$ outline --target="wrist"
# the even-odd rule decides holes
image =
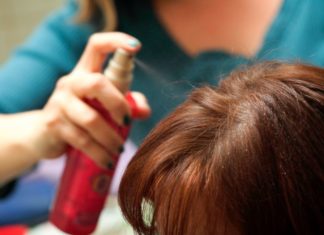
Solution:
[[[4,139],[5,137],[8,144],[9,152],[8,156],[24,157],[29,159],[29,161],[35,163],[40,159],[42,154],[40,150],[42,137],[43,139],[46,134],[42,119],[42,111],[30,111],[32,112],[27,112],[10,115],[5,115],[1,126],[1,128],[5,134]]]
[[[48,114],[41,110],[33,111],[9,115],[4,115],[0,116],[0,131],[1,129],[0,138],[4,141],[3,146],[8,149],[8,156],[21,156],[28,157],[31,161],[36,162],[42,158],[47,156],[51,157],[53,147],[57,141],[53,135],[47,127]]]
[[[40,141],[45,138],[46,131],[45,133],[41,120],[42,120],[40,111],[29,112],[9,115],[0,115],[0,140],[1,138],[0,147],[1,151],[0,152],[0,181],[4,182],[20,174],[35,164],[41,158],[42,154],[38,147],[41,143]]]

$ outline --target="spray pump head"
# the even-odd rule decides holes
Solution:
[[[104,74],[122,93],[126,93],[129,89],[130,85],[132,81],[133,74],[132,74],[134,67],[134,54],[130,53],[123,49],[119,48],[118,48],[114,54],[113,58],[109,61],[108,67],[104,70]]]

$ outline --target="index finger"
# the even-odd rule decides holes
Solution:
[[[122,33],[118,32],[108,32],[103,33],[99,33],[93,34],[90,38],[86,47],[79,61],[74,69],[72,73],[97,72],[101,72],[103,64],[106,58],[107,54],[113,52],[118,48],[122,48],[131,53],[135,53],[141,48],[141,43],[135,38],[127,34]]]

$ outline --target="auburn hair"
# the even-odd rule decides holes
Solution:
[[[114,0],[78,0],[79,4],[79,11],[77,17],[77,22],[91,22],[98,14],[102,17],[103,21],[102,30],[105,31],[112,31],[116,29],[118,23],[117,20],[117,13],[116,8],[114,2]]]
[[[234,72],[216,87],[207,86],[194,90],[185,102],[159,124],[147,137],[130,163],[123,177],[119,192],[119,201],[123,214],[138,234],[183,235],[228,234],[232,235],[275,234],[324,234],[324,69],[300,64],[288,64],[276,62],[268,62]]]

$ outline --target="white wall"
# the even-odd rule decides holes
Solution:
[[[14,48],[24,41],[24,40],[33,30],[41,21],[47,15],[52,11],[60,7],[66,0],[0,0],[0,64],[4,62]]]

